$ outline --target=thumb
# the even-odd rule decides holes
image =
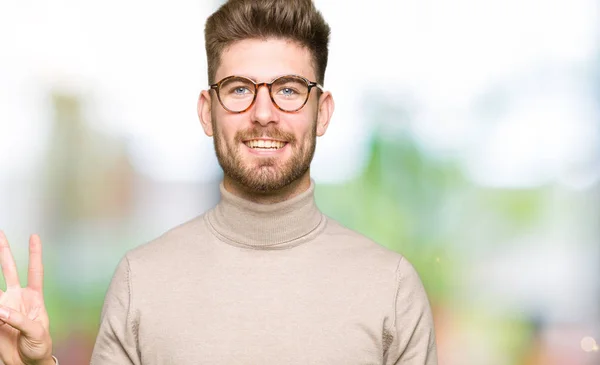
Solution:
[[[20,331],[23,336],[32,341],[37,342],[42,342],[45,337],[46,331],[42,325],[28,318],[18,311],[5,307],[0,307],[0,321],[3,322]]]

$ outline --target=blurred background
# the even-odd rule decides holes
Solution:
[[[317,203],[325,213],[407,257],[417,267],[429,295],[435,316],[440,365],[600,365],[600,3],[596,0],[388,0],[352,1],[316,0],[316,4],[332,27],[330,58],[325,85],[335,96],[336,110],[327,134],[320,139],[311,172],[317,183]],[[46,295],[56,353],[63,365],[89,364],[105,291],[118,261],[128,250],[205,211],[218,202],[221,172],[214,155],[212,140],[205,136],[195,114],[198,92],[207,86],[203,33],[204,21],[223,1],[180,0],[167,3],[143,1],[0,0],[0,227],[8,236],[25,281],[28,235],[39,233],[45,246]]]

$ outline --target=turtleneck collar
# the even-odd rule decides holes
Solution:
[[[273,204],[262,204],[249,201],[232,194],[224,188],[223,181],[220,185],[221,199],[219,203],[205,215],[208,224],[211,229],[219,238],[228,243],[238,246],[257,249],[282,249],[295,246],[317,235],[324,226],[325,220],[315,203],[314,196],[315,181],[311,179],[310,188],[289,200]]]

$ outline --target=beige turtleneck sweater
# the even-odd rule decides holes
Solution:
[[[435,365],[437,361],[432,315],[426,294],[417,273],[405,258],[342,226],[319,211],[314,200],[314,180],[307,191],[287,201],[270,205],[257,204],[232,195],[221,186],[222,199],[215,207],[204,214],[169,231],[160,237],[127,253],[118,266],[105,298],[100,327],[91,361],[91,365],[251,365],[300,364],[323,365],[373,365],[386,364]]]

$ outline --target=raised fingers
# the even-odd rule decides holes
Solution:
[[[2,267],[2,272],[4,276],[7,288],[14,287],[20,287],[20,284],[17,271],[16,265],[10,249],[8,241],[2,230],[0,230],[0,264]]]
[[[29,245],[29,257],[28,280],[28,287],[35,291],[42,292],[43,284],[43,279],[44,271],[43,273],[42,252],[42,247],[40,237],[35,234],[30,236]]]

